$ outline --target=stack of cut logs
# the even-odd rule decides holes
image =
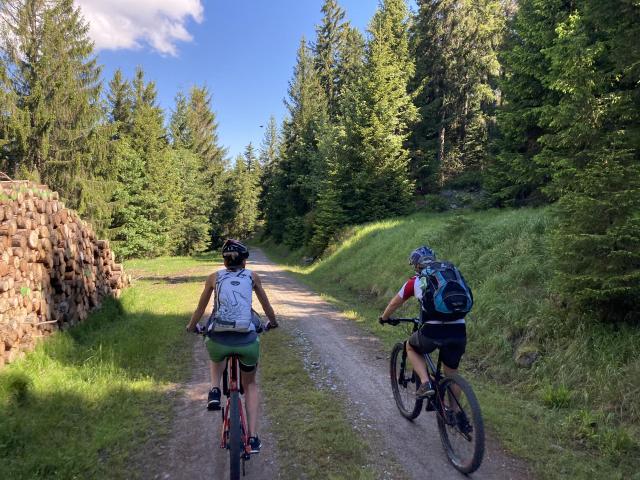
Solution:
[[[80,219],[77,213],[64,207],[57,193],[44,186],[25,181],[2,181],[0,188],[0,366],[13,361],[33,349],[39,339],[60,328],[64,329],[86,319],[91,310],[98,307],[105,296],[119,297],[122,290],[131,280],[125,275],[121,264],[115,263],[115,257],[106,240],[98,240],[90,225]]]

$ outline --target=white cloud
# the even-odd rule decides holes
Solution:
[[[94,41],[97,49],[135,49],[147,44],[162,54],[177,55],[176,43],[192,41],[192,37],[185,25],[190,18],[199,23],[203,20],[203,6],[200,0],[74,0],[81,8],[83,15],[90,25],[90,36]]]

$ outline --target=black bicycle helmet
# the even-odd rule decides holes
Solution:
[[[427,263],[436,259],[436,255],[434,251],[430,248],[426,246],[421,246],[412,251],[409,257],[409,264],[418,269],[423,268]]]
[[[227,239],[224,243],[222,247],[222,256],[238,257],[238,255],[240,259],[247,259],[249,256],[249,251],[247,247],[243,244],[237,240],[233,239]]]

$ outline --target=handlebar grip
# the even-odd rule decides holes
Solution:
[[[397,326],[400,322],[399,320],[393,318],[389,318],[386,320],[385,320],[381,317],[379,317],[379,322],[381,325],[388,324],[393,326]]]

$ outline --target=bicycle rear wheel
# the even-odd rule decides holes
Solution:
[[[240,468],[240,462],[243,449],[243,446],[241,434],[240,409],[239,393],[236,391],[232,391],[230,402],[229,445],[228,443],[230,458],[230,480],[239,480],[241,471]]]
[[[410,420],[417,418],[421,411],[422,407],[422,400],[416,397],[416,391],[420,384],[419,378],[411,366],[407,358],[405,348],[403,342],[399,342],[394,347],[392,351],[390,365],[390,378],[393,395],[397,406],[401,414],[406,418]]]
[[[440,404],[437,409],[437,421],[442,443],[449,459],[456,469],[465,474],[471,473],[478,469],[482,461],[484,453],[484,428],[479,403],[469,383],[458,374],[446,377],[441,380],[438,390],[440,397]]]

